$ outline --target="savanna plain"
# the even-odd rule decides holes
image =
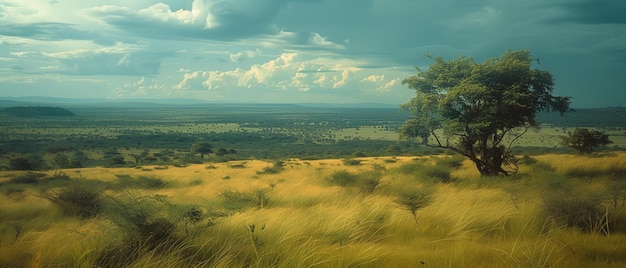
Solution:
[[[461,156],[409,142],[397,142],[397,130],[407,116],[394,108],[269,106],[259,105],[229,107],[132,105],[65,105],[72,116],[1,114],[0,189],[0,266],[5,267],[626,267],[626,158],[623,120],[598,121],[600,110],[580,111],[564,118],[544,116],[541,130],[530,130],[514,150],[520,161],[515,175],[482,178],[472,163]],[[589,155],[579,155],[558,145],[559,137],[577,126],[604,130],[614,143]],[[605,109],[605,117],[625,114],[623,109]]]

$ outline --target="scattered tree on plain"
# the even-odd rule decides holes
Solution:
[[[539,126],[535,120],[536,113],[543,110],[563,113],[569,111],[570,97],[556,96],[552,94],[554,84],[552,74],[546,71],[531,68],[533,60],[528,50],[512,51],[508,50],[498,58],[491,58],[482,63],[477,63],[471,58],[463,56],[446,62],[441,56],[433,58],[434,62],[424,71],[417,68],[418,73],[401,82],[416,91],[416,96],[401,107],[412,113],[412,118],[408,119],[400,129],[400,139],[416,140],[420,139],[425,145],[452,150],[470,159],[476,166],[482,176],[494,176],[500,174],[510,174],[515,164],[515,159],[510,150],[512,144],[530,128]]]
[[[54,174],[57,175],[59,171],[63,168],[67,167],[69,164],[69,159],[67,155],[64,153],[69,152],[74,150],[72,147],[63,145],[51,145],[45,148],[45,152],[49,155],[55,166],[55,170]]]
[[[14,170],[32,170],[34,169],[32,164],[27,159],[19,157],[15,158],[10,159],[9,164],[9,169]]]
[[[577,153],[582,154],[588,154],[594,152],[596,147],[603,145],[607,145],[613,143],[608,137],[608,134],[598,131],[590,131],[585,128],[577,128],[572,132],[567,135],[569,136],[562,136],[561,140],[562,138],[561,145],[573,148]]]
[[[212,147],[208,142],[197,142],[192,145],[192,152],[201,154],[201,158],[204,159],[204,155],[207,154],[208,154],[213,152]]]

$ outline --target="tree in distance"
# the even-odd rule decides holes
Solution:
[[[74,150],[71,146],[59,145],[50,145],[43,150],[49,155],[53,162],[55,166],[55,169],[54,174],[57,175],[59,171],[63,168],[68,166],[69,162],[69,158],[65,155],[65,152],[73,151]]]
[[[400,139],[417,140],[428,146],[449,149],[470,159],[475,165],[482,176],[508,175],[516,171],[515,158],[510,151],[511,145],[531,127],[538,127],[535,118],[536,113],[543,110],[564,113],[570,110],[571,97],[552,96],[554,83],[551,72],[531,68],[533,60],[528,50],[507,51],[498,58],[491,58],[482,63],[477,63],[471,58],[463,56],[445,62],[442,57],[431,57],[434,61],[425,72],[419,69],[417,74],[403,80],[402,83],[415,90],[416,94],[409,102],[400,106],[413,114],[400,128]]]
[[[608,137],[608,135],[602,132],[598,131],[590,131],[585,128],[577,128],[572,132],[568,133],[568,136],[561,136],[561,145],[573,148],[578,154],[587,154],[591,153],[595,151],[595,147],[602,145],[607,145],[613,143]]]
[[[19,157],[18,158],[14,158],[10,159],[9,164],[9,169],[14,170],[32,170],[34,169],[32,164],[27,159]]]
[[[201,154],[201,159],[204,159],[204,155],[207,154],[211,153],[213,152],[212,147],[208,142],[197,142],[192,145],[192,152]]]

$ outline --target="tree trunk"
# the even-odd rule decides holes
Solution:
[[[482,150],[480,159],[475,158],[471,159],[475,164],[481,175],[482,176],[497,176],[501,174],[501,173],[506,175],[508,173],[501,167],[504,161],[503,157],[504,153],[504,148],[500,147],[493,148],[487,148]]]

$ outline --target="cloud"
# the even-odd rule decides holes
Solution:
[[[141,48],[119,44],[112,47],[105,47],[78,49],[50,52],[41,51],[37,52],[31,51],[21,51],[9,52],[12,56],[25,59],[21,61],[24,64],[29,64],[32,68],[14,69],[23,73],[51,73],[75,75],[110,75],[133,76],[154,75],[158,74],[161,64],[163,58],[171,56],[170,52],[158,52],[144,51]]]
[[[563,11],[560,16],[553,18],[554,21],[559,21],[586,24],[626,24],[626,16],[624,16],[626,9],[626,2],[619,0],[561,0],[547,3],[546,6]]]
[[[260,55],[261,53],[262,52],[258,49],[257,49],[254,51],[249,50],[236,53],[230,55],[230,60],[233,62],[241,62],[247,59],[254,58]]]
[[[147,77],[141,77],[139,80],[124,84],[114,90],[115,97],[162,97],[172,94],[168,90],[167,86],[162,84],[158,84],[155,78]]]
[[[371,75],[361,80],[361,82],[371,82],[373,83],[383,81],[385,77],[384,75]]]
[[[348,64],[349,61],[341,60],[319,59],[305,60],[299,53],[288,52],[264,63],[251,65],[248,69],[239,68],[223,71],[198,71],[184,74],[182,80],[175,88],[180,89],[197,89],[201,83],[205,89],[214,90],[235,88],[286,90],[293,89],[305,92],[314,88],[339,88],[354,80],[353,76],[359,69]]]
[[[194,0],[189,10],[181,9],[173,11],[168,4],[160,3],[138,10],[133,10],[129,8],[109,5],[92,8],[87,11],[89,15],[99,18],[105,22],[131,34],[152,38],[164,38],[177,36],[184,38],[222,40],[233,40],[250,37],[276,34],[280,32],[273,22],[274,16],[290,1],[272,0]]]
[[[393,78],[387,79],[385,74],[375,74],[382,70],[372,69],[365,70],[357,67],[360,63],[351,60],[343,59],[322,58],[306,59],[301,54],[289,52],[281,55],[264,63],[251,65],[247,68],[238,68],[222,71],[197,71],[184,73],[182,79],[174,88],[181,90],[206,90],[224,93],[226,92],[246,89],[250,93],[243,93],[250,97],[263,92],[298,92],[326,92],[333,89],[340,95],[354,95],[356,90],[366,94],[381,95],[399,87],[401,79],[397,77],[400,73],[394,73]],[[361,99],[366,95],[360,95]]]
[[[99,34],[82,31],[75,29],[73,25],[62,23],[47,22],[25,23],[16,23],[0,22],[0,35],[21,37],[39,40],[53,41],[58,40],[91,40],[99,38]]]

